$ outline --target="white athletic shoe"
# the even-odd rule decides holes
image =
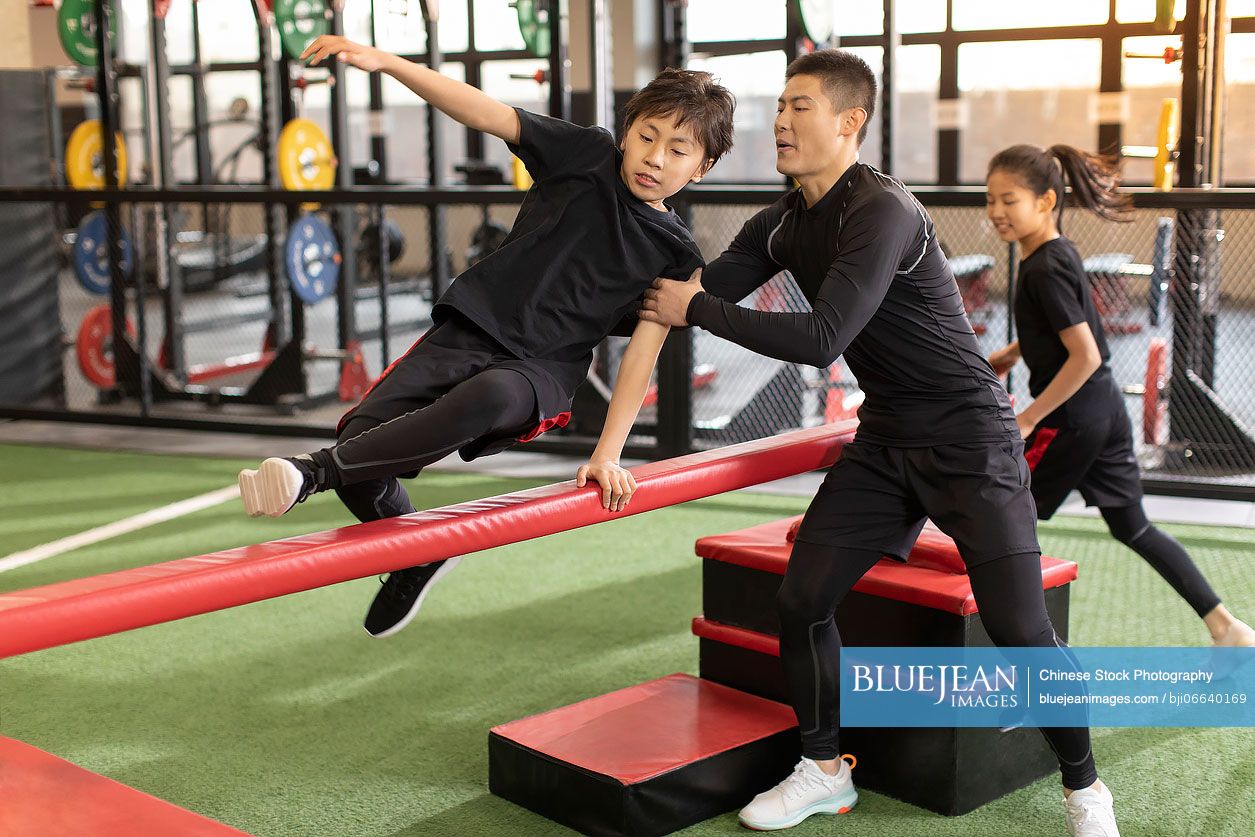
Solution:
[[[267,458],[256,470],[246,469],[239,472],[238,482],[246,513],[251,517],[266,516],[279,517],[310,495],[314,486],[314,470],[311,462],[308,468],[302,467],[309,461],[307,457],[290,458]]]
[[[1219,647],[1246,647],[1255,646],[1255,630],[1241,620],[1235,620],[1224,635],[1214,641],[1212,646]]]
[[[1068,834],[1072,837],[1120,837],[1114,814],[1112,795],[1104,783],[1099,782],[1098,786],[1075,791],[1063,800],[1067,821]]]
[[[857,762],[853,756],[842,756],[840,771],[836,776],[829,776],[813,760],[804,757],[789,776],[773,788],[756,796],[739,814],[740,823],[747,828],[765,831],[786,829],[797,825],[810,816],[816,814],[844,814],[851,810],[857,802],[858,796],[852,781],[851,766]],[[849,765],[843,759],[851,759]]]

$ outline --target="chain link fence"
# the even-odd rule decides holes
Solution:
[[[1255,254],[1255,208],[1200,208],[1196,201],[1174,208],[1171,194],[1152,201],[1163,208],[1138,208],[1129,224],[1110,223],[1075,208],[1064,215],[1064,232],[1080,250],[1111,351],[1110,365],[1124,393],[1137,438],[1139,459],[1148,478],[1255,486]],[[713,382],[694,392],[694,437],[705,446],[747,440],[850,416],[862,399],[841,360],[825,371],[769,360],[700,332],[695,338],[695,363],[714,367]],[[920,194],[935,221],[971,321],[986,355],[1015,339],[1008,316],[1017,253],[997,237],[973,195]],[[722,250],[760,205],[695,205],[692,227],[708,258]],[[807,311],[807,304],[787,271],[778,275],[743,304],[767,310]],[[1021,406],[1029,401],[1027,374],[1021,365],[1009,377],[1009,389]]]
[[[253,429],[330,429],[341,412],[428,328],[433,297],[432,212],[444,216],[440,252],[452,278],[504,238],[517,212],[517,199],[440,204],[427,197],[379,205],[373,192],[363,198],[340,196],[317,207],[249,199],[114,199],[116,219],[130,244],[122,293],[113,293],[107,250],[117,230],[100,206],[58,197],[40,201],[0,195],[0,234],[5,236],[3,314],[7,322],[24,324],[5,360],[0,412],[15,415],[37,411],[104,420],[121,416],[231,422]],[[1255,196],[1141,195],[1131,224],[1110,224],[1076,209],[1065,214],[1064,229],[1083,256],[1111,351],[1110,366],[1124,391],[1146,477],[1170,481],[1255,487]],[[767,359],[700,331],[692,331],[690,376],[692,446],[709,448],[854,416],[862,396],[842,360],[823,370]],[[987,354],[1014,339],[1007,317],[1016,256],[992,231],[977,193],[920,190],[947,253],[974,328]],[[344,271],[336,289],[309,303],[293,292],[286,264],[289,229],[308,212],[328,222]],[[769,191],[711,187],[686,194],[694,235],[707,259],[719,255],[747,219],[775,196]],[[599,430],[621,340],[599,351],[594,380],[576,402],[584,420],[545,439],[583,451]],[[768,310],[805,311],[808,305],[788,273],[781,273],[743,302]],[[632,440],[648,449],[660,424],[677,421],[652,391]],[[116,299],[125,304],[129,350],[114,351],[111,304]],[[1009,387],[1020,405],[1028,400],[1026,373],[1021,366],[1010,373]],[[281,239],[269,248],[267,211]],[[164,240],[171,258],[158,258]]]

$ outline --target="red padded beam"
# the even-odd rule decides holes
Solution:
[[[858,422],[851,420],[654,463],[632,469],[639,487],[627,512],[611,515],[601,508],[599,488],[594,484],[578,490],[570,481],[408,515],[0,595],[0,659],[11,656],[299,592],[549,535],[759,484],[829,466],[836,460],[843,445],[852,439]]]
[[[95,837],[132,837],[139,834],[190,837],[247,837],[246,833],[159,799],[73,764],[22,742],[0,736],[0,834],[57,837],[88,835]]]

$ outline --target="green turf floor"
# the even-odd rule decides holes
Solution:
[[[538,835],[570,832],[487,793],[486,735],[489,726],[677,671],[696,672],[697,646],[688,622],[701,609],[696,538],[801,512],[800,498],[732,494],[477,555],[442,582],[413,626],[385,642],[367,638],[359,622],[378,582],[367,579],[0,662],[0,732],[255,835]],[[228,484],[242,463],[231,460],[0,446],[0,556]],[[1249,835],[1255,831],[1255,733],[1250,730],[1106,729],[1094,733],[1099,770],[1114,789],[1124,835]],[[1041,527],[1046,552],[1079,561],[1081,577],[1072,594],[1072,641],[1082,645],[1202,644],[1203,625],[1151,570],[1104,534],[1100,522],[1066,517]],[[1,592],[350,523],[334,496],[319,495],[281,520],[248,521],[234,502],[0,575]],[[872,835],[1059,835],[1064,832],[1057,781],[1045,780],[961,818],[949,819],[867,792],[852,816],[814,819],[789,833]],[[1252,530],[1170,525],[1238,615],[1255,616]],[[411,485],[415,504],[424,508],[528,487],[533,481],[433,473]],[[729,814],[683,832],[694,835],[743,834]]]

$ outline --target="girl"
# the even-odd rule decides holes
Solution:
[[[1061,144],[1046,150],[1030,145],[1015,145],[1000,152],[990,161],[987,178],[987,215],[1002,240],[1019,242],[1022,259],[1013,311],[1019,340],[991,354],[989,362],[1000,375],[1022,358],[1030,370],[1029,389],[1034,399],[1017,417],[1032,474],[1031,487],[1039,519],[1049,519],[1072,489],[1078,489],[1089,506],[1097,506],[1112,535],[1144,558],[1200,614],[1216,645],[1255,645],[1255,631],[1229,613],[1179,542],[1150,523],[1143,508],[1139,469],[1134,455],[1131,423],[1119,389],[1107,364],[1110,354],[1081,259],[1074,245],[1061,234],[1064,189],[1070,185],[1074,201],[1107,220],[1128,220],[1129,197],[1117,193],[1118,173],[1113,161]]]

